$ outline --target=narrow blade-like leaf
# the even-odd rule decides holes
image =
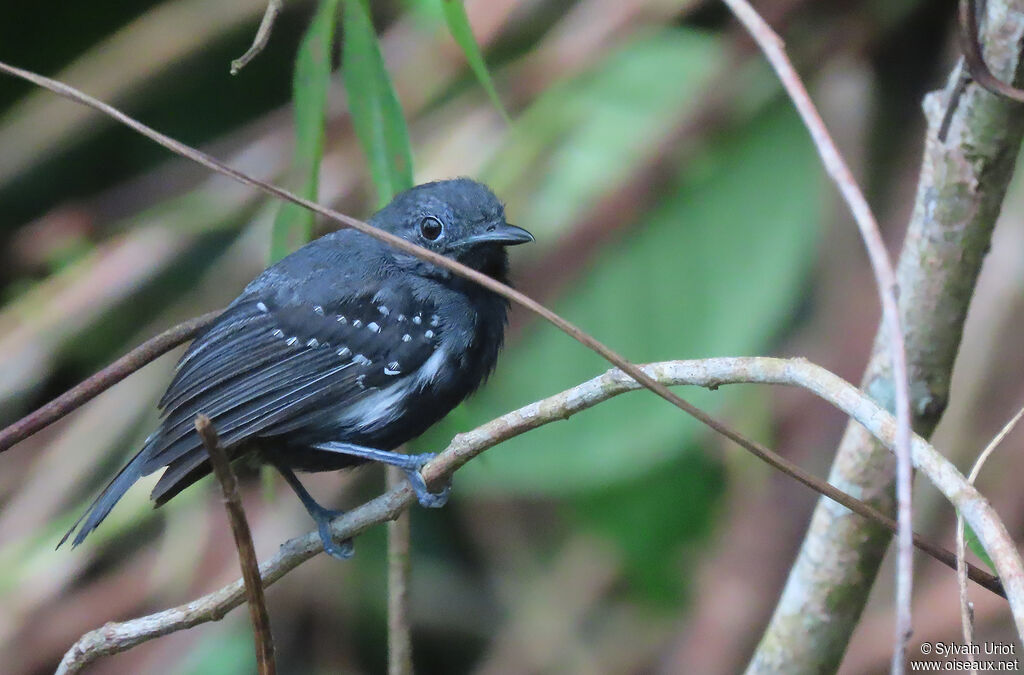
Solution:
[[[320,169],[325,137],[327,91],[329,87],[337,16],[338,0],[321,0],[318,10],[303,39],[298,52],[293,83],[293,92],[296,139],[294,164],[298,194],[313,201],[317,200]],[[286,203],[279,209],[272,231],[270,257],[272,262],[278,260],[308,241],[312,236],[313,213],[294,204]]]
[[[970,549],[994,574],[996,570],[994,563],[982,545],[977,535],[970,525],[965,522],[964,526],[965,542]]]
[[[445,18],[450,32],[464,54],[471,69],[495,106],[507,122],[509,117],[498,95],[489,71],[478,44],[475,38],[462,0],[441,0]]]
[[[354,128],[362,148],[369,161],[371,176],[378,193],[378,202],[382,207],[397,193],[412,186],[412,156],[408,131],[402,109],[385,66],[366,0],[344,0],[344,35],[342,61],[343,77]]]

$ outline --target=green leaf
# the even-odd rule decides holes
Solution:
[[[506,122],[511,121],[499,97],[478,44],[475,38],[462,0],[441,0],[445,18],[450,32],[464,54],[471,69],[485,90],[487,94]]]
[[[499,153],[489,162],[483,177],[508,203],[517,220],[528,224],[540,241],[560,235],[592,204],[630,178],[644,159],[659,151],[670,131],[698,107],[722,57],[720,41],[693,30],[669,29],[643,35],[608,55],[578,77],[556,84],[518,117]]]
[[[321,0],[317,11],[299,47],[293,83],[296,137],[294,168],[300,181],[299,194],[312,201],[317,201],[320,169],[324,146],[327,94],[330,80],[338,0]],[[270,258],[273,263],[310,240],[315,216],[311,212],[295,204],[284,203],[279,210],[272,229]]]
[[[814,256],[823,207],[823,181],[816,155],[796,114],[781,101],[744,128],[737,129],[691,161],[670,185],[667,198],[598,255],[585,275],[553,306],[563,315],[636,362],[761,353],[795,313]],[[487,461],[470,463],[459,475],[460,489],[481,492],[562,495],[633,479],[677,458],[700,428],[691,418],[645,392],[624,395],[561,423],[548,425],[489,451]],[[492,380],[467,406],[473,419],[480,422],[529,402],[573,386],[608,369],[608,364],[545,324],[535,323],[515,347],[506,351]],[[715,409],[732,400],[738,391],[728,387],[716,392],[688,388],[681,393],[696,405]]]
[[[989,555],[981,543],[977,535],[970,525],[965,522],[964,525],[965,542],[970,549],[993,573],[997,573],[994,563]]]
[[[615,542],[622,554],[623,568],[630,589],[652,605],[664,607],[676,606],[684,589],[685,577],[679,573],[686,556],[696,553],[711,530],[719,501],[724,494],[725,472],[718,458],[710,457],[698,448],[691,446],[681,449],[681,455],[670,463],[629,480],[577,497],[573,502],[576,514],[588,528]]]
[[[175,671],[183,675],[200,675],[204,673],[216,673],[224,675],[242,674],[255,672],[256,666],[251,631],[244,620],[235,614],[225,618],[224,623],[212,627],[202,635],[181,660]]]
[[[402,109],[385,66],[371,19],[367,2],[363,0],[344,0],[344,35],[342,60],[343,76],[354,127],[361,146],[369,161],[371,177],[377,190],[378,206],[384,206],[396,194],[412,186],[412,156],[409,136]]]

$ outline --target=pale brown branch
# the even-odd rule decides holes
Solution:
[[[210,419],[201,414],[196,417],[195,427],[207,451],[213,472],[221,488],[224,503],[238,554],[254,637],[256,661],[259,675],[276,675],[276,664],[274,654],[274,645],[260,572],[251,533],[238,490],[237,481],[226,452],[220,445],[218,435]]]
[[[894,447],[896,423],[894,417],[853,386],[828,371],[805,360],[752,357],[663,362],[643,366],[645,373],[668,386],[689,384],[713,389],[731,383],[782,384],[803,387],[857,420],[886,447]],[[618,370],[612,370],[585,383],[509,413],[459,436],[422,471],[428,483],[440,482],[490,447],[543,425],[562,420],[620,394],[640,388],[636,381]],[[916,466],[962,512],[996,562],[1017,626],[1024,626],[1024,569],[1011,538],[989,504],[939,452],[916,435],[912,447]],[[145,641],[219,618],[245,600],[242,582],[238,581],[179,607],[121,623],[112,623],[84,635],[66,654],[59,673],[74,673],[98,657],[124,651]],[[412,490],[405,484],[349,512],[332,522],[332,533],[337,540],[353,537],[373,526],[395,518],[416,501]],[[266,587],[275,582],[297,566],[323,549],[318,534],[311,533],[284,543],[278,552],[259,567]],[[847,505],[866,515],[878,512],[830,486]]]
[[[283,0],[269,0],[267,7],[251,46],[242,56],[232,61],[230,69],[230,75],[236,75],[254,58],[263,51],[269,40],[275,21],[283,6]]]

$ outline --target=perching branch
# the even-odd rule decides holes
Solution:
[[[912,497],[911,424],[909,382],[903,331],[898,310],[896,277],[876,220],[852,173],[838,150],[799,76],[787,56],[781,39],[746,0],[724,0],[761,48],[793,102],[811,136],[829,175],[835,183],[854,218],[866,247],[879,294],[893,372],[896,417],[898,422],[896,453],[898,469],[898,546],[896,588],[896,626],[897,644],[893,657],[893,674],[902,673],[907,646],[912,630],[911,619],[913,530],[911,501]]]
[[[89,378],[72,391],[84,390],[90,392],[87,398],[69,396],[61,414],[47,420],[43,426],[68,413],[172,348],[185,341],[212,321],[221,311],[217,311],[187,321],[162,333]],[[897,525],[895,521],[869,505],[835,488],[768,450],[769,455],[761,458],[812,489],[895,534]],[[921,550],[952,569],[956,569],[956,558],[953,553],[915,534],[914,544]],[[971,580],[1005,598],[1003,588],[997,578],[978,568],[968,565]],[[48,404],[0,433],[0,439],[49,408],[53,404]],[[105,376],[107,372],[115,369],[119,375],[116,379]],[[150,345],[158,343],[167,349],[146,349]],[[25,437],[39,430],[41,426],[30,431]],[[64,395],[52,403],[64,400]]]
[[[890,448],[895,444],[896,424],[894,417],[852,385],[828,371],[805,360],[753,357],[664,362],[642,366],[646,374],[666,386],[689,384],[713,389],[731,383],[783,384],[802,387],[822,398],[863,425],[871,435]],[[428,484],[444,481],[459,468],[492,446],[553,421],[560,421],[622,393],[641,388],[632,378],[614,369],[581,385],[513,411],[473,430],[456,436],[444,452],[422,469]],[[915,435],[912,446],[914,463],[962,513],[996,563],[1019,632],[1024,632],[1024,567],[1009,534],[988,503],[938,451]],[[238,581],[179,607],[120,623],[110,623],[83,636],[64,657],[62,673],[74,673],[101,656],[122,652],[145,641],[221,618],[245,599],[242,581]],[[416,501],[411,488],[404,484],[349,512],[332,523],[333,536],[338,539],[354,537],[373,526],[394,518]],[[285,542],[277,553],[259,567],[265,585],[270,585],[322,550],[321,538],[314,532]]]
[[[967,83],[949,116],[945,137],[939,134],[946,111],[958,87],[960,68],[955,68],[944,91],[932,93],[923,101],[928,127],[914,209],[899,261],[900,310],[906,333],[915,431],[930,436],[947,404],[953,364],[959,348],[965,317],[1024,134],[1024,118],[1020,104]],[[836,670],[860,616],[890,540],[888,531],[835,509],[828,501],[820,500],[774,615],[748,668],[748,673],[816,673]],[[894,481],[891,455],[858,425],[849,424],[838,451],[829,478],[888,514],[892,510]],[[1024,19],[1019,2],[988,0],[981,38],[989,67],[1005,82],[1019,82],[1024,69],[1020,48],[1024,40]],[[887,331],[880,329],[862,383],[862,389],[888,408],[894,400]]]
[[[221,488],[223,499],[238,553],[254,637],[256,660],[259,675],[276,675],[276,664],[274,654],[274,645],[259,568],[250,529],[238,491],[236,478],[225,450],[220,445],[218,435],[210,419],[200,413],[195,419],[195,428],[207,451],[213,472]]]
[[[0,431],[0,452],[4,451],[68,414],[152,361],[194,337],[217,318],[221,311],[216,311],[183,322],[145,342],[111,364],[33,412]]]

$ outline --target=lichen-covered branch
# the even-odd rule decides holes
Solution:
[[[960,68],[956,68],[945,90],[928,95],[924,102],[928,128],[914,211],[898,266],[902,325],[905,331],[915,431],[928,437],[947,405],[952,367],[960,342],[965,316],[1024,134],[1024,106],[998,96],[973,83],[957,88]],[[891,537],[889,532],[820,500],[798,558],[770,624],[749,666],[748,673],[816,673],[836,670],[865,603]],[[891,455],[857,424],[847,427],[831,472],[830,482],[890,514],[893,507],[894,470]],[[981,37],[989,68],[1005,82],[1019,82],[1022,75],[1021,47],[1024,42],[1024,7],[1019,0],[989,0]],[[880,328],[872,357],[863,380],[863,389],[889,409],[893,404],[893,391],[886,334]],[[939,131],[948,106],[954,106],[944,138]]]
[[[642,366],[646,375],[667,387],[686,384],[714,388],[732,383],[782,384],[803,387],[852,417],[887,448],[895,446],[896,424],[894,417],[853,386],[826,370],[804,360],[749,357],[666,362]],[[635,380],[618,370],[612,370],[585,383],[512,412],[454,438],[447,449],[422,470],[429,485],[443,480],[486,449],[547,423],[563,420],[624,392],[642,388]],[[994,560],[1019,631],[1024,634],[1024,567],[1009,535],[989,504],[942,455],[917,435],[911,444],[914,463],[962,513]],[[242,580],[179,607],[121,623],[110,623],[83,636],[65,655],[58,673],[75,673],[98,658],[123,651],[148,640],[220,618],[245,600]],[[340,517],[331,525],[336,539],[354,537],[372,526],[395,518],[416,500],[412,490],[404,484]],[[265,585],[270,585],[323,549],[316,532],[283,543],[279,551],[259,567]],[[833,505],[834,510],[847,510],[843,506]]]

